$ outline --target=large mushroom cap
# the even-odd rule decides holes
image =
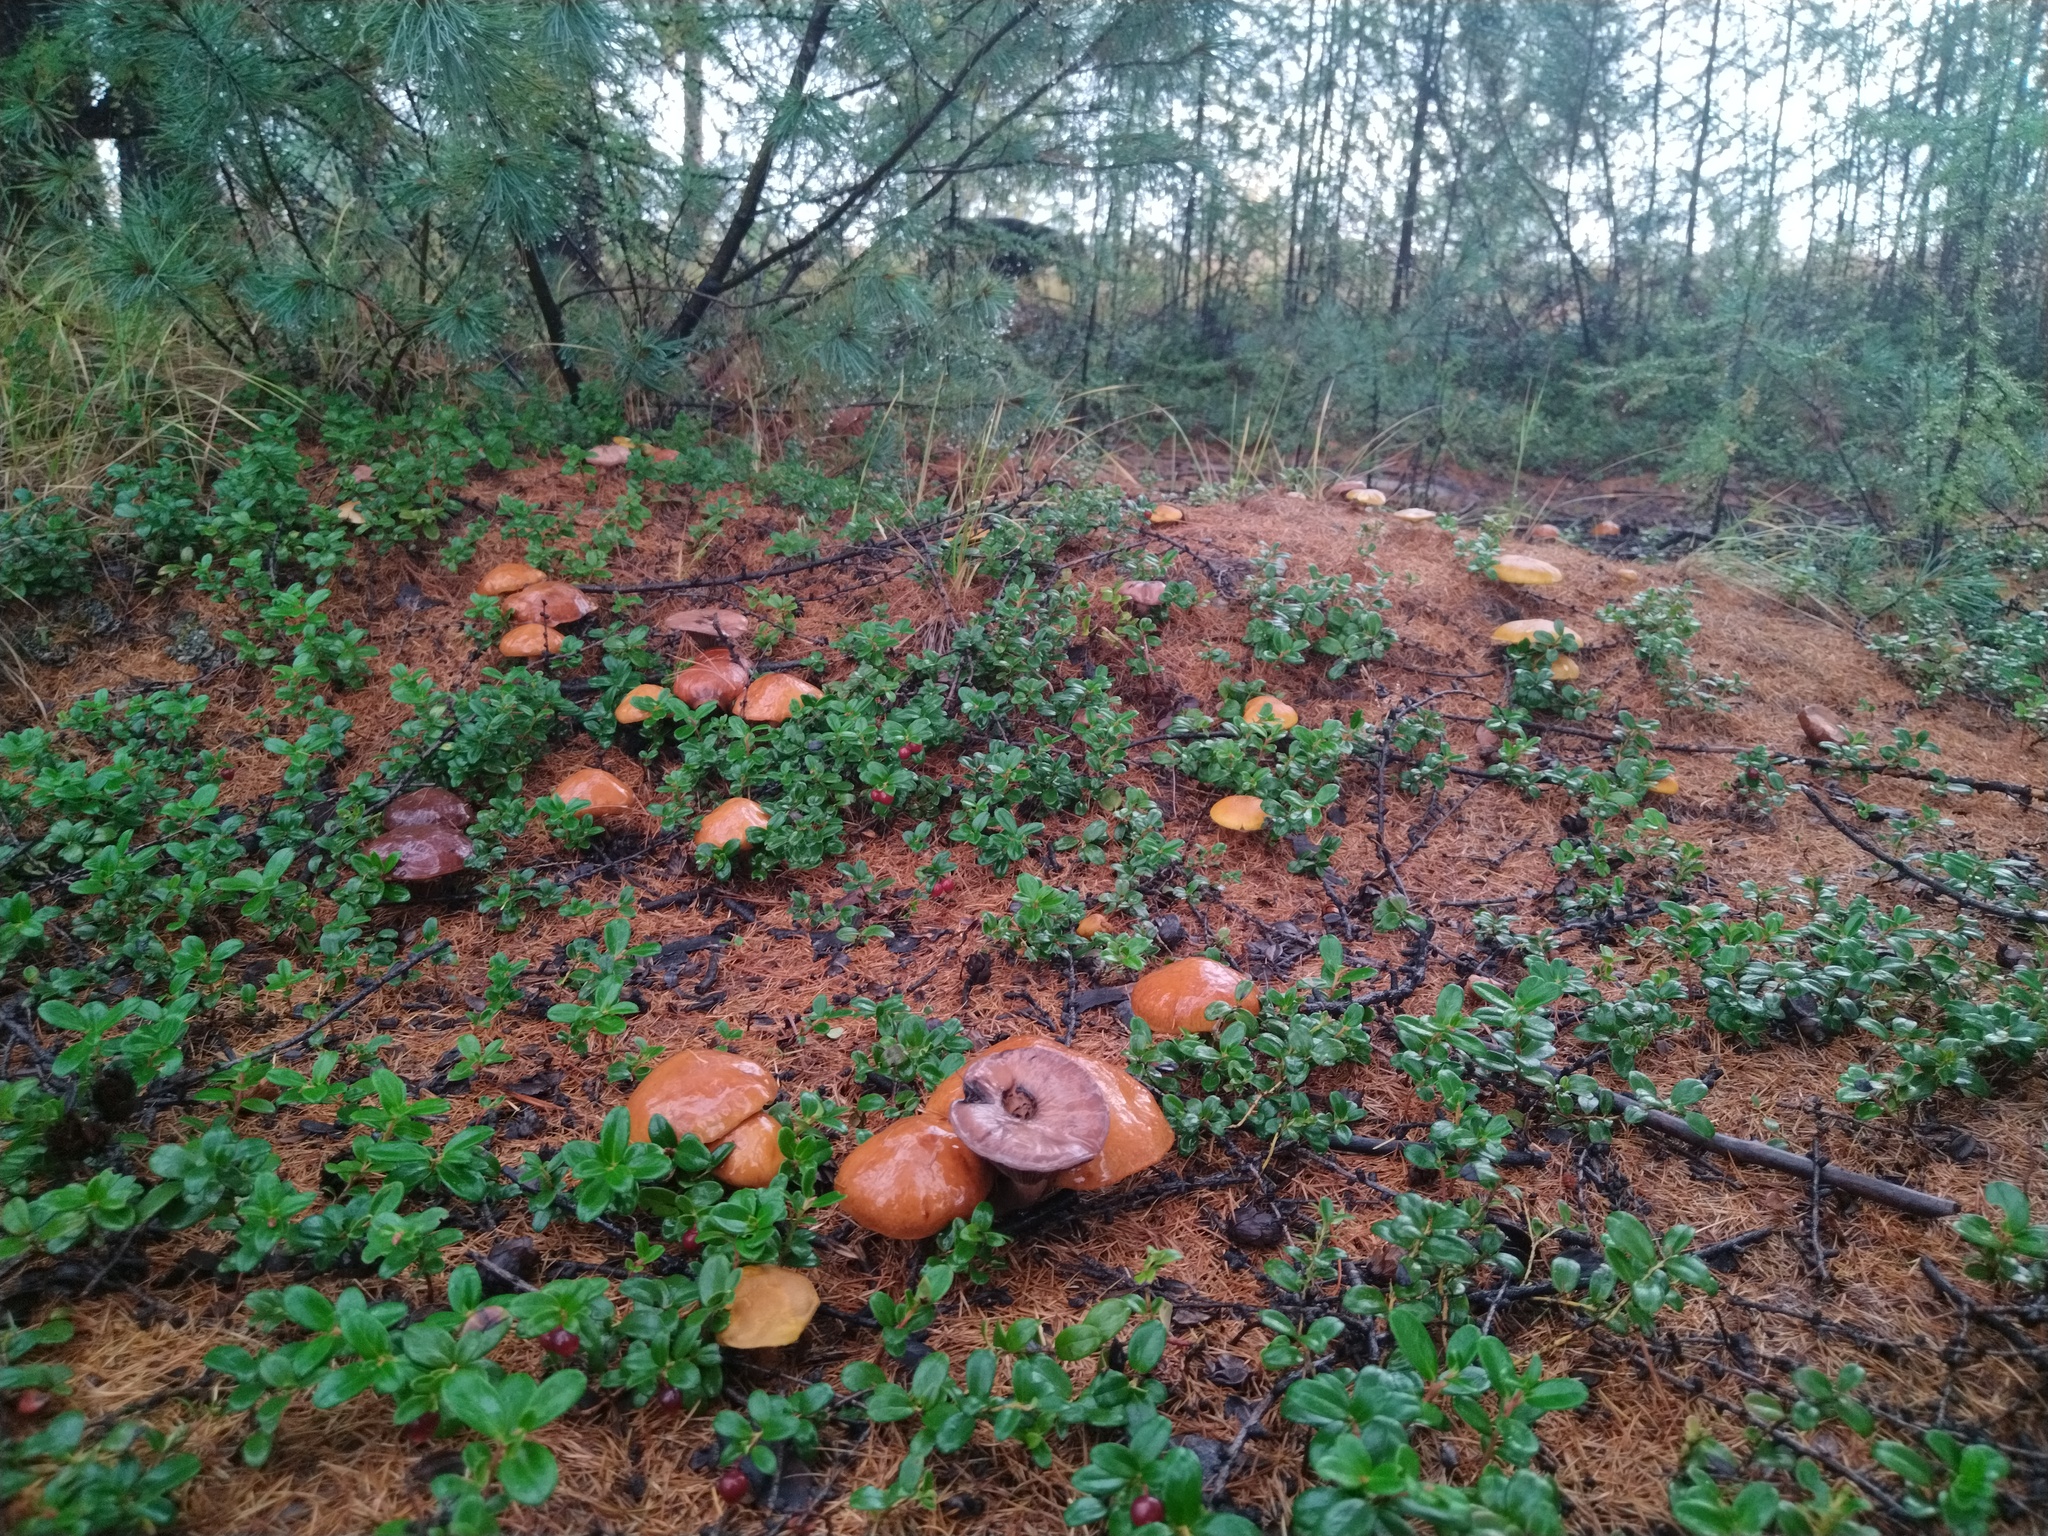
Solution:
[[[1539,634],[1553,634],[1579,642],[1580,638],[1576,631],[1549,618],[1525,618],[1502,623],[1491,632],[1491,641],[1497,645],[1509,645],[1530,639]]]
[[[396,797],[385,806],[384,818],[387,829],[437,825],[459,830],[473,820],[472,810],[462,798],[445,788],[427,787]]]
[[[962,1100],[966,1070],[987,1059],[1024,1048],[1048,1051],[1068,1057],[1090,1073],[1101,1091],[1109,1113],[1109,1128],[1102,1150],[1091,1160],[1054,1175],[1054,1186],[1084,1191],[1105,1188],[1153,1165],[1173,1148],[1174,1136],[1153,1095],[1123,1069],[1040,1037],[1021,1035],[991,1046],[971,1057],[967,1064],[937,1085],[921,1112],[927,1121],[948,1123],[952,1106]]]
[[[531,658],[558,653],[564,649],[566,638],[558,629],[539,623],[521,623],[511,628],[499,641],[500,653],[511,658]]]
[[[757,1063],[731,1053],[698,1049],[683,1049],[667,1053],[627,1099],[632,1139],[648,1140],[652,1115],[663,1115],[677,1136],[696,1135],[707,1147],[729,1138],[736,1127],[774,1101],[778,1090],[773,1074]]]
[[[639,724],[647,719],[663,691],[659,684],[638,684],[621,698],[613,711],[615,719],[622,724]]]
[[[473,850],[471,842],[453,827],[437,823],[423,826],[401,826],[363,844],[365,852],[382,856],[397,856],[399,863],[390,878],[402,884],[411,885],[437,880],[463,869]]]
[[[1222,1002],[1237,1006],[1237,988],[1250,978],[1228,966],[1200,955],[1175,961],[1146,974],[1132,988],[1129,1001],[1133,1015],[1147,1023],[1156,1037],[1215,1030],[1217,1024],[1204,1016],[1210,1003]],[[1258,988],[1251,989],[1242,1006],[1257,1007]]]
[[[750,616],[739,610],[707,608],[687,608],[670,611],[657,621],[656,628],[659,633],[687,635],[702,647],[723,644],[735,644],[744,639],[752,624]]]
[[[1026,1176],[1055,1174],[1093,1159],[1103,1149],[1109,1130],[1108,1102],[1092,1074],[1069,1054],[1028,1047],[980,1059],[962,1072],[961,1099],[948,1109],[949,1122],[969,1150],[1007,1172]]]
[[[1823,751],[1827,745],[1847,745],[1851,738],[1850,728],[1838,717],[1823,706],[1809,703],[1798,711],[1798,722],[1810,745],[1817,751]]]
[[[521,589],[501,600],[503,609],[515,622],[523,624],[545,624],[558,628],[578,622],[597,610],[596,602],[574,585],[560,581],[544,581]]]
[[[547,580],[546,574],[532,565],[521,562],[508,562],[492,566],[482,577],[476,590],[480,595],[503,597]]]
[[[733,797],[723,802],[707,814],[700,825],[696,841],[698,846],[724,847],[727,843],[738,840],[745,849],[759,840],[753,834],[769,825],[770,815],[755,801],[742,797]]]
[[[1154,609],[1163,604],[1167,583],[1156,580],[1132,580],[1123,581],[1118,588],[1119,592],[1140,610]]]
[[[721,1346],[737,1349],[760,1349],[786,1346],[798,1340],[821,1303],[811,1279],[799,1271],[775,1265],[742,1266],[727,1325],[716,1337]]]
[[[1176,505],[1168,503],[1161,503],[1154,507],[1148,515],[1148,521],[1154,525],[1167,525],[1179,523],[1185,520],[1186,514],[1184,509]]]
[[[781,1170],[783,1159],[779,1144],[781,1123],[765,1112],[753,1115],[741,1122],[720,1139],[732,1142],[732,1150],[712,1171],[713,1177],[729,1188],[765,1188]]]
[[[1532,539],[1540,541],[1555,541],[1562,537],[1561,530],[1554,524],[1544,522],[1532,526],[1529,531],[1529,535]]]
[[[1513,554],[1502,554],[1492,567],[1493,576],[1501,582],[1511,584],[1546,585],[1561,582],[1563,578],[1560,570],[1547,562],[1532,557]]]
[[[957,1218],[966,1219],[993,1188],[993,1174],[987,1164],[966,1146],[942,1114],[910,1117],[893,1122],[846,1155],[834,1184],[843,1197],[839,1211],[863,1228],[891,1238],[913,1241],[938,1234]]]
[[[1241,717],[1248,722],[1261,722],[1291,728],[1299,723],[1298,713],[1292,706],[1276,696],[1262,693],[1246,701]]]
[[[1369,486],[1362,486],[1346,492],[1344,499],[1354,504],[1372,507],[1384,506],[1386,501],[1384,492]]]
[[[1260,797],[1253,795],[1233,795],[1224,797],[1211,806],[1210,818],[1215,824],[1227,830],[1240,831],[1257,831],[1264,827],[1266,817]]]
[[[609,827],[629,819],[638,808],[637,801],[624,784],[611,774],[600,769],[586,768],[569,774],[554,787],[553,794],[564,802],[580,800],[587,803],[578,813]]]
[[[695,708],[714,701],[723,709],[731,710],[736,706],[748,685],[749,671],[744,664],[724,657],[708,655],[676,673],[670,689],[679,699]]]
[[[1398,510],[1391,514],[1392,518],[1403,523],[1419,525],[1434,522],[1437,514],[1429,509],[1420,507],[1410,507]]]
[[[757,723],[780,723],[789,719],[797,700],[822,697],[822,690],[801,679],[787,673],[768,673],[748,684],[734,711],[747,721]]]

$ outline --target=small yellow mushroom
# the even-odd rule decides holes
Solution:
[[[1506,622],[1493,629],[1490,638],[1494,644],[1506,646],[1527,640],[1539,634],[1555,634],[1578,643],[1581,638],[1575,631],[1550,618],[1526,618]]]
[[[1494,564],[1491,572],[1498,581],[1510,584],[1547,585],[1562,582],[1562,571],[1547,562],[1531,557],[1513,554],[1502,554]]]
[[[1247,722],[1256,722],[1277,725],[1283,728],[1291,728],[1298,724],[1299,719],[1298,712],[1290,705],[1275,696],[1262,694],[1247,700],[1241,717]]]
[[[1106,916],[1098,911],[1083,917],[1077,925],[1076,934],[1083,938],[1090,938],[1109,929],[1110,925]]]
[[[1386,495],[1375,487],[1359,487],[1346,492],[1345,499],[1354,504],[1371,507],[1385,506]]]
[[[1648,786],[1649,792],[1658,794],[1669,795],[1678,793],[1680,789],[1680,783],[1675,774],[1668,774]]]
[[[1178,524],[1186,519],[1186,510],[1176,505],[1163,503],[1154,507],[1148,516],[1148,521],[1154,525]]]
[[[723,1347],[739,1349],[777,1348],[793,1343],[800,1337],[820,1305],[820,1297],[810,1279],[799,1271],[776,1265],[742,1266],[727,1325],[716,1337]]]
[[[1257,831],[1264,826],[1266,818],[1260,798],[1253,795],[1231,795],[1220,800],[1210,809],[1210,820],[1226,830],[1244,831]]]
[[[1580,675],[1579,664],[1570,655],[1556,655],[1551,662],[1550,675],[1553,681],[1564,682],[1576,680]]]
[[[1434,522],[1436,514],[1428,509],[1417,507],[1410,507],[1395,511],[1391,515],[1395,520],[1413,525],[1417,525]]]

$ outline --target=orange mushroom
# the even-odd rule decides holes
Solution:
[[[1167,525],[1180,523],[1186,519],[1186,513],[1184,509],[1176,505],[1168,503],[1162,503],[1155,506],[1148,515],[1148,521],[1154,525]]]
[[[1238,987],[1250,979],[1229,966],[1202,956],[1174,961],[1145,975],[1132,988],[1129,1001],[1132,1014],[1146,1023],[1158,1038],[1189,1032],[1213,1032],[1218,1025],[1205,1014],[1210,1004],[1220,1002],[1249,1009],[1257,1007],[1258,990],[1254,985],[1239,1004]]]
[[[721,1346],[738,1349],[780,1348],[798,1340],[821,1303],[814,1284],[802,1272],[777,1265],[742,1266],[727,1325],[716,1337]]]
[[[1848,745],[1852,734],[1848,726],[1824,706],[1809,704],[1799,710],[1797,716],[1798,722],[1809,743],[1815,750],[1824,752],[1828,745]]]
[[[634,687],[619,701],[614,710],[614,719],[623,724],[639,724],[647,719],[663,691],[659,684],[642,684]]]
[[[1544,585],[1555,584],[1563,580],[1562,571],[1547,562],[1531,557],[1512,554],[1502,554],[1491,568],[1496,580],[1509,584]]]
[[[1250,698],[1246,703],[1241,715],[1244,721],[1278,725],[1283,728],[1292,728],[1299,723],[1298,712],[1290,705],[1273,695],[1262,694]]]
[[[576,814],[593,819],[609,828],[631,820],[639,809],[637,800],[621,781],[603,770],[586,768],[568,775],[554,787],[553,795],[564,802],[581,801],[586,803]]]
[[[753,834],[769,825],[770,817],[763,807],[749,798],[733,797],[721,803],[702,818],[695,845],[722,848],[728,843],[737,840],[745,848],[751,847],[757,840]]]
[[[1680,783],[1675,774],[1668,774],[1648,786],[1649,792],[1664,795],[1671,795],[1680,792]]]
[[[1353,489],[1345,493],[1345,499],[1352,503],[1369,507],[1385,506],[1386,498],[1384,491],[1368,486]]]
[[[1581,674],[1579,665],[1575,659],[1568,655],[1559,654],[1553,657],[1550,666],[1550,676],[1553,681],[1563,682],[1576,680]]]
[[[1090,1073],[1103,1097],[1109,1116],[1108,1130],[1101,1149],[1094,1158],[1054,1175],[1054,1187],[1082,1190],[1102,1189],[1157,1163],[1175,1143],[1172,1131],[1152,1094],[1126,1072],[1086,1054],[1041,1037],[1021,1035],[986,1048],[935,1088],[921,1112],[925,1121],[950,1123],[951,1108],[963,1097],[965,1072],[977,1061],[1029,1047],[1069,1057]]]
[[[1543,618],[1529,618],[1504,622],[1493,630],[1490,637],[1494,644],[1505,646],[1530,639],[1538,634],[1554,634],[1578,642],[1580,638],[1577,632],[1553,619]]]
[[[628,1097],[628,1110],[632,1140],[649,1140],[651,1117],[661,1114],[677,1136],[695,1135],[709,1148],[729,1138],[736,1127],[762,1110],[778,1096],[774,1075],[757,1063],[733,1053],[690,1048],[673,1051],[663,1057]]]
[[[938,1234],[957,1218],[966,1219],[993,1188],[994,1174],[987,1164],[967,1148],[942,1115],[919,1115],[891,1123],[848,1154],[841,1163],[834,1185],[843,1196],[839,1211],[865,1229],[889,1238],[917,1240]]]
[[[790,718],[797,700],[822,697],[822,690],[788,673],[769,673],[755,679],[747,685],[734,710],[742,718],[753,723],[780,723]]]
[[[1091,938],[1110,929],[1109,919],[1102,913],[1094,912],[1086,915],[1080,920],[1075,929],[1077,936],[1084,938]]]
[[[1605,538],[1618,537],[1623,531],[1619,523],[1610,519],[1603,519],[1596,522],[1590,531],[1594,537]]]
[[[526,587],[504,598],[501,605],[508,616],[518,623],[548,624],[560,628],[578,622],[597,610],[597,603],[573,584],[559,581],[544,581]]]
[[[1211,807],[1209,815],[1213,823],[1227,830],[1240,831],[1257,831],[1264,827],[1266,817],[1260,797],[1253,795],[1231,795],[1221,799]]]
[[[1556,525],[1546,522],[1533,525],[1529,531],[1529,535],[1532,539],[1540,541],[1555,541],[1562,537],[1561,531]]]
[[[670,689],[683,702],[693,707],[715,702],[722,708],[730,710],[736,706],[747,687],[750,673],[743,663],[722,656],[708,655],[676,673]]]
[[[773,1116],[762,1112],[743,1120],[720,1139],[733,1143],[731,1152],[711,1170],[713,1177],[729,1188],[765,1188],[781,1170],[783,1159],[779,1144],[781,1125]]]
[[[493,566],[484,574],[476,590],[481,595],[502,597],[548,579],[544,573],[532,565],[521,562],[508,562]]]
[[[559,630],[540,623],[522,623],[511,628],[499,641],[499,650],[503,655],[513,658],[531,658],[558,653],[564,649],[567,637]]]

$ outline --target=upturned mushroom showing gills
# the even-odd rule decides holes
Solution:
[[[559,581],[544,581],[521,589],[501,600],[503,609],[515,622],[544,624],[559,628],[578,622],[596,611],[596,602],[574,585]]]
[[[737,1349],[764,1349],[788,1346],[800,1337],[820,1305],[820,1298],[810,1279],[800,1271],[774,1265],[742,1266],[727,1325],[716,1337],[722,1347]]]
[[[1502,554],[1492,566],[1493,577],[1504,583],[1522,585],[1546,585],[1560,583],[1563,579],[1561,570],[1546,562],[1532,557],[1513,554]]]
[[[662,1058],[627,1099],[632,1140],[649,1140],[652,1116],[662,1115],[677,1136],[694,1135],[709,1148],[719,1145],[743,1122],[756,1115],[777,1097],[778,1089],[773,1075],[761,1065],[732,1053],[691,1048],[672,1051]]]
[[[1224,797],[1212,806],[1209,815],[1213,823],[1227,830],[1238,831],[1256,831],[1263,828],[1266,818],[1260,797],[1252,795],[1233,795]]]
[[[758,840],[755,834],[769,825],[771,819],[765,809],[753,800],[743,797],[733,797],[723,802],[704,816],[698,831],[695,845],[719,848],[737,840],[743,848],[751,848]]]
[[[810,683],[786,673],[768,673],[749,683],[734,709],[741,718],[754,723],[781,723],[789,719],[798,700],[822,697],[822,691]]]
[[[678,699],[694,708],[707,703],[717,703],[722,709],[733,710],[748,685],[750,673],[745,664],[721,656],[707,655],[675,674],[671,689]]]
[[[918,1240],[944,1231],[954,1219],[966,1219],[991,1192],[995,1175],[986,1162],[969,1149],[944,1116],[918,1115],[894,1121],[844,1157],[834,1184],[842,1196],[839,1212],[869,1231],[900,1240]]]
[[[363,844],[364,852],[385,857],[396,857],[399,861],[390,878],[398,883],[410,886],[432,882],[462,870],[473,851],[472,843],[452,826],[436,823],[397,827]]]
[[[552,791],[555,797],[565,802],[581,801],[586,803],[576,814],[595,820],[609,829],[629,822],[638,810],[638,803],[630,791],[616,778],[603,770],[587,768],[572,773],[560,781]]]
[[[1505,646],[1527,640],[1539,634],[1552,634],[1567,638],[1576,643],[1580,641],[1577,632],[1550,618],[1528,618],[1504,622],[1492,631],[1490,638],[1494,644]]]
[[[476,589],[480,595],[502,597],[547,580],[546,574],[533,566],[522,562],[506,562],[492,567],[484,574]]]
[[[473,812],[467,803],[451,791],[441,787],[426,787],[397,797],[388,803],[383,813],[386,829],[407,827],[442,826],[457,829],[467,826],[473,819]]]
[[[950,1121],[951,1108],[963,1098],[965,1072],[987,1059],[1024,1048],[1050,1052],[1070,1058],[1093,1076],[1109,1114],[1109,1128],[1102,1148],[1094,1158],[1053,1176],[1055,1187],[1076,1190],[1094,1190],[1107,1187],[1158,1163],[1174,1146],[1173,1132],[1153,1095],[1127,1071],[1041,1037],[1017,1036],[979,1052],[934,1090],[921,1113],[929,1121]]]
[[[514,626],[500,639],[499,648],[501,654],[514,659],[528,659],[562,652],[566,643],[566,636],[555,628],[539,623],[523,623]]]
[[[657,622],[656,628],[659,633],[686,635],[702,648],[737,644],[744,639],[752,624],[751,618],[743,611],[711,608],[672,609]]]
[[[1198,956],[1175,961],[1146,974],[1132,987],[1129,1002],[1134,1017],[1144,1020],[1157,1038],[1189,1032],[1213,1032],[1218,1024],[1207,1017],[1208,1006],[1218,1002],[1249,1009],[1257,1007],[1258,988],[1252,987],[1240,1005],[1237,988],[1251,978],[1220,962]]]
[[[1244,721],[1277,725],[1283,728],[1292,728],[1299,723],[1298,712],[1289,704],[1273,695],[1261,694],[1248,699],[1241,714]]]
[[[963,1070],[960,1099],[948,1108],[949,1122],[967,1148],[1004,1175],[1018,1203],[1029,1204],[1052,1188],[1053,1176],[1093,1160],[1103,1150],[1111,1124],[1108,1103],[1093,1074],[1068,1054],[1037,1046],[983,1057]]]

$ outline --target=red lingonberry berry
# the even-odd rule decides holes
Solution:
[[[698,1236],[697,1229],[693,1227],[686,1232],[681,1240],[680,1246],[685,1257],[693,1257],[699,1252],[701,1247]]]
[[[684,1405],[683,1395],[678,1388],[672,1385],[664,1385],[655,1396],[653,1403],[656,1408],[669,1412],[679,1411]]]
[[[734,1465],[722,1471],[716,1481],[716,1492],[725,1503],[735,1504],[746,1502],[751,1496],[751,1483],[745,1471],[741,1467]]]
[[[944,896],[950,894],[956,887],[956,882],[954,876],[946,875],[937,880],[932,887],[932,895],[937,896]]]
[[[15,1412],[24,1417],[34,1417],[45,1411],[51,1404],[52,1398],[49,1393],[36,1389],[30,1389],[19,1394],[14,1403]]]
[[[1158,1497],[1148,1493],[1141,1495],[1133,1501],[1130,1512],[1131,1521],[1134,1527],[1138,1527],[1163,1520],[1165,1512],[1163,1503]]]
[[[539,1337],[540,1346],[547,1352],[561,1358],[568,1358],[578,1351],[580,1343],[576,1334],[563,1327],[558,1327]]]
[[[915,744],[906,744],[899,747],[898,752],[899,761],[906,764],[910,763],[922,748]]]
[[[402,1436],[407,1445],[418,1446],[426,1444],[434,1437],[440,1422],[438,1413],[430,1411],[402,1426]]]
[[[869,791],[869,797],[872,802],[879,805],[888,805],[893,803],[893,795],[884,789],[876,788]]]

